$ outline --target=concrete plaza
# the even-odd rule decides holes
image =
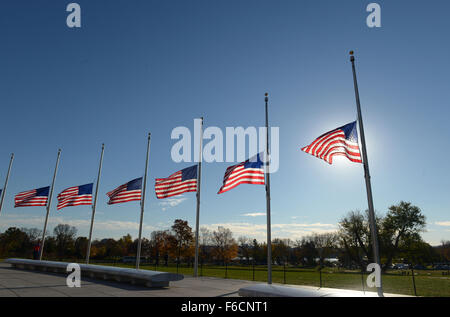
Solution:
[[[66,275],[14,269],[8,264],[4,263],[0,263],[0,297],[76,297],[80,296],[91,297],[197,297],[238,296],[238,290],[242,287],[253,284],[256,282],[206,277],[194,278],[186,275],[183,280],[175,282],[171,282],[169,288],[151,288],[123,283],[93,279],[81,276],[81,288],[69,288],[66,284]]]

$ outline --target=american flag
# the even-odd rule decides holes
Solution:
[[[35,189],[23,192],[20,193],[15,196],[15,207],[19,207],[40,206],[46,206],[47,204],[50,189],[49,185],[48,187],[38,188],[40,189]]]
[[[263,162],[260,160],[260,156],[258,155],[253,158],[246,161],[233,166],[228,167],[225,173],[222,186],[219,190],[218,194],[223,193],[241,184],[249,184],[264,185],[265,183]]]
[[[71,187],[64,190],[57,196],[58,202],[57,207],[57,211],[65,207],[73,206],[86,205],[92,205],[92,195],[93,183],[84,185]]]
[[[183,169],[171,175],[167,178],[157,178],[155,181],[155,190],[157,198],[160,199],[174,196],[179,195],[186,192],[193,192],[197,191],[197,165]]]
[[[332,164],[333,156],[342,155],[348,158],[351,162],[362,163],[358,142],[358,138],[356,126],[356,121],[353,122],[328,132],[320,136],[308,146],[307,146],[300,150],[324,160],[330,164]]]
[[[110,199],[107,204],[114,204],[127,202],[132,201],[140,201],[141,199],[142,177],[133,180],[127,183],[122,185],[111,191],[106,194]]]

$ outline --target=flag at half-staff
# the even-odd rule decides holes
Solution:
[[[366,189],[368,201],[369,213],[369,220],[371,235],[372,243],[372,247],[374,259],[377,265],[381,266],[380,255],[379,250],[377,230],[371,185],[370,179],[370,175],[367,151],[365,137],[361,108],[360,101],[359,92],[356,74],[354,53],[352,50],[350,53],[350,59],[352,66],[353,79],[356,103],[357,112],[358,118],[359,128],[361,136],[362,153],[364,168],[364,174],[366,185]],[[382,285],[381,274],[379,280],[376,284],[378,295],[383,298],[383,289]]]
[[[182,194],[186,192],[197,192],[197,172],[199,166],[195,165],[190,167],[180,170],[166,178],[157,178],[155,181],[155,190],[157,198],[160,199],[166,198]]]
[[[107,195],[110,199],[109,198],[108,204],[114,204],[127,202],[132,201],[141,201],[142,183],[142,176],[120,186],[113,190],[107,193]]]
[[[71,206],[88,205],[92,205],[92,197],[93,183],[83,185],[71,187],[66,189],[59,194],[58,193],[57,200],[58,198],[57,210],[67,207]]]
[[[92,242],[92,236],[94,224],[95,215],[97,203],[98,196],[98,192],[101,175],[105,145],[103,143],[102,146],[99,167],[98,171],[98,175],[96,183],[95,195],[94,200],[92,206],[92,211],[90,228],[89,233],[89,237],[88,244],[86,250],[86,264],[89,264],[91,246]]]
[[[199,129],[199,138],[198,142],[199,148],[198,164],[193,166],[188,167],[174,173],[166,178],[159,178],[155,179],[155,192],[158,199],[162,199],[179,195],[188,192],[196,192],[197,203],[196,210],[195,242],[194,268],[193,276],[198,277],[199,240],[200,211],[201,171],[203,147],[202,143],[203,137],[203,117],[193,120]]]
[[[61,153],[61,149],[59,149],[57,153],[57,158],[53,176],[51,187],[47,187],[43,189],[41,189],[41,193],[37,193],[37,195],[41,194],[42,195],[46,194],[47,198],[45,199],[46,207],[47,205],[46,211],[46,215],[44,223],[44,227],[42,232],[42,236],[39,256],[39,260],[42,260],[45,243],[45,239],[46,235],[48,221],[51,205],[54,189],[55,182],[59,164]]]
[[[218,194],[221,194],[241,184],[265,185],[264,165],[260,157],[261,154],[259,154],[244,162],[228,167],[225,173],[222,186],[219,190]]]
[[[358,142],[358,137],[356,125],[356,121],[355,121],[325,133],[320,136],[309,145],[302,148],[301,150],[327,162],[332,165],[334,155],[335,156],[346,156],[351,162],[362,163]]]
[[[138,239],[137,257],[136,260],[136,269],[139,269],[140,264],[140,260],[142,241],[142,232],[144,215],[145,205],[146,188],[147,180],[148,169],[149,155],[150,147],[151,133],[148,133],[147,148],[145,164],[145,170],[143,179],[141,178],[140,184],[141,184],[142,189],[141,204],[140,202],[141,208],[140,221]],[[142,183],[143,180],[143,184]]]
[[[15,196],[15,208],[20,207],[44,206],[48,205],[47,204],[50,190],[50,186],[46,187],[40,188],[22,192]]]

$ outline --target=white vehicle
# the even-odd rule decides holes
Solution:
[[[396,264],[393,266],[393,270],[394,269],[402,270],[409,269],[409,264],[399,263],[400,264]]]

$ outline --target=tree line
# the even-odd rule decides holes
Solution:
[[[362,268],[369,263],[375,262],[372,255],[373,243],[371,239],[368,212],[350,211],[339,221],[337,232],[315,233],[295,240],[275,238],[272,242],[272,264],[284,265],[315,266],[336,265],[349,268]],[[450,262],[450,241],[442,241],[441,245],[433,247],[422,239],[421,233],[425,231],[426,219],[420,208],[402,200],[399,204],[390,206],[385,216],[376,215],[377,229],[383,267],[387,268],[396,262],[426,265],[445,262]],[[215,230],[201,228],[199,234],[199,263],[223,265],[233,262],[251,265],[267,265],[267,244],[245,236],[241,236],[235,239],[230,229],[219,227]],[[193,266],[195,250],[195,234],[186,220],[176,219],[170,229],[154,231],[148,238],[143,238],[141,255],[155,265],[168,265],[173,262]],[[54,228],[53,234],[46,237],[44,259],[75,260],[81,261],[85,258],[88,241],[87,237],[77,237],[77,229],[67,224],[59,224]],[[0,257],[33,257],[33,247],[39,244],[41,230],[12,227],[0,234]],[[128,234],[118,239],[110,238],[92,241],[90,259],[95,260],[116,260],[126,256],[136,256],[138,241]]]

